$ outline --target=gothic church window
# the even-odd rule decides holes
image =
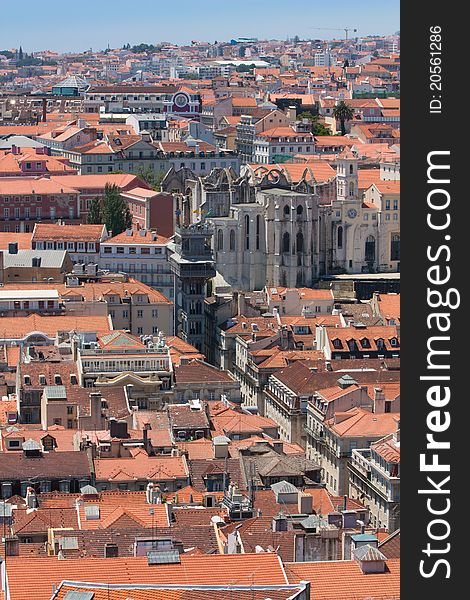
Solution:
[[[337,232],[337,245],[340,250],[343,246],[343,227],[339,226]]]
[[[289,253],[290,251],[290,236],[288,232],[285,232],[282,239],[282,252],[285,253]]]
[[[245,249],[248,250],[250,249],[250,240],[249,235],[250,237],[250,231],[249,216],[245,214]]]
[[[371,235],[367,237],[365,244],[365,261],[368,262],[374,262],[375,260],[375,240],[374,236]]]

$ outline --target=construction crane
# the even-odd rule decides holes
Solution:
[[[313,27],[310,29],[319,30],[339,31],[345,31],[346,41],[348,40],[348,34],[350,30],[354,33],[358,32],[357,31],[357,28],[348,27],[340,28],[321,28]]]

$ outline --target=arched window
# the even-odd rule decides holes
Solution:
[[[304,206],[300,205],[298,206],[296,211],[298,216],[302,216],[303,214],[303,207]]]
[[[282,252],[285,253],[289,253],[290,251],[290,236],[288,232],[285,232],[282,239]]]
[[[303,234],[300,232],[298,232],[296,238],[296,249],[297,253],[302,253],[304,250],[304,241]]]
[[[343,227],[341,226],[339,226],[337,230],[337,245],[340,250],[343,246]]]
[[[390,252],[392,261],[399,261],[400,259],[400,234],[392,234],[391,241],[391,248]]]
[[[352,175],[354,172],[354,168],[352,164],[351,163],[349,170],[350,174]]]
[[[250,229],[249,216],[245,214],[245,249],[248,250],[250,249],[250,237],[249,239],[250,233]]]
[[[229,239],[229,245],[230,251],[234,251],[235,249],[235,232],[232,228],[232,230],[230,230]]]
[[[285,205],[283,210],[285,219],[286,218],[288,218],[290,214],[290,209],[288,205]]]
[[[257,215],[256,220],[256,250],[259,250],[260,248],[260,233],[261,225],[260,221],[261,219],[260,215]]]
[[[374,262],[375,260],[375,240],[374,236],[371,235],[367,237],[365,244],[365,261],[368,262]]]
[[[354,196],[355,188],[354,182],[350,182],[349,185],[349,196],[352,197]]]
[[[217,250],[219,251],[223,251],[224,240],[223,231],[222,229],[219,229],[217,235]]]

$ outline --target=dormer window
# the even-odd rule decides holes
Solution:
[[[347,341],[348,347],[351,352],[355,352],[357,349],[356,341],[352,339]]]
[[[333,344],[334,348],[338,349],[342,349],[342,341],[337,338],[333,340]]]
[[[384,340],[381,338],[380,338],[376,340],[376,343],[378,350],[384,350],[385,348]]]
[[[369,348],[371,347],[370,342],[367,338],[364,338],[360,340],[361,346],[364,348]]]
[[[390,341],[391,346],[395,346],[394,347],[398,346],[398,342],[397,338],[391,338]]]

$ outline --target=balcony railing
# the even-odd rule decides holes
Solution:
[[[304,430],[316,441],[321,444],[326,444],[326,441],[323,433],[324,432],[311,429],[308,425],[304,425]]]

